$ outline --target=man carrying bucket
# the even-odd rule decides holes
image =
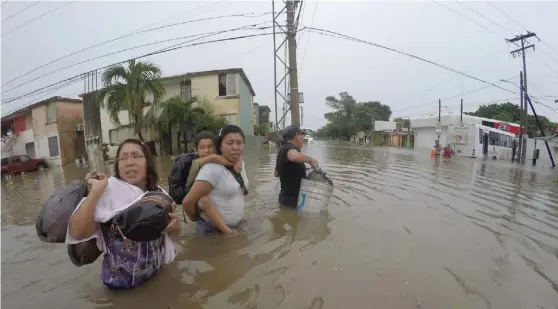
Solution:
[[[279,196],[279,203],[291,207],[296,207],[301,184],[301,179],[307,177],[305,163],[310,164],[314,169],[318,169],[318,162],[314,159],[302,153],[300,148],[303,146],[304,133],[299,128],[291,126],[285,130],[283,136],[286,143],[278,151],[274,176],[280,178],[281,188]]]

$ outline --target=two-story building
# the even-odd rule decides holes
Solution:
[[[253,113],[253,100],[255,93],[250,82],[243,69],[239,68],[196,72],[163,77],[161,81],[165,89],[165,95],[162,101],[178,95],[188,99],[196,97],[208,107],[214,114],[223,116],[227,123],[239,125],[247,136],[254,135],[253,128],[254,124]],[[124,139],[133,136],[133,130],[130,126],[128,113],[125,109],[119,113],[120,126],[116,126],[111,120],[106,110],[101,108],[100,113],[101,130],[103,143],[109,144],[109,156],[115,156],[116,145]],[[150,128],[144,138],[149,139],[157,139],[159,132]],[[149,113],[151,106],[147,106],[144,110],[145,114]],[[151,102],[152,98],[149,94],[145,101]],[[151,115],[157,115],[156,111]],[[115,132],[117,128],[119,132]]]
[[[73,162],[78,158],[85,156],[85,149],[83,137],[83,114],[82,101],[78,99],[65,98],[57,96],[33,104],[14,111],[2,117],[1,124],[2,146],[2,157],[17,155],[26,155],[32,158],[42,158],[47,160],[51,166],[58,166]]]

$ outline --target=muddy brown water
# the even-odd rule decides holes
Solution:
[[[306,151],[317,158],[337,185],[326,214],[311,216],[277,208],[278,181],[272,176],[275,162],[274,148],[247,149],[245,155],[251,187],[246,206],[247,225],[240,235],[230,239],[195,235],[191,226],[184,225],[185,232],[174,239],[178,255],[174,263],[165,267],[153,280],[134,290],[114,293],[104,287],[100,278],[100,259],[92,265],[76,269],[68,259],[64,245],[41,243],[35,235],[34,222],[39,206],[57,188],[85,175],[86,169],[70,166],[25,177],[16,177],[13,184],[2,181],[2,270],[2,308],[78,309],[83,308],[315,308],[438,308],[442,309],[471,308],[558,308],[558,184],[551,181],[553,177],[547,169],[521,169],[507,162],[485,162],[462,158],[447,160],[429,157],[427,152],[357,146],[345,143],[319,141],[306,147]],[[158,158],[161,177],[165,182],[170,168],[171,158]]]

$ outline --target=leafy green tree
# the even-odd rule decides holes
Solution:
[[[500,104],[495,103],[486,105],[482,105],[474,112],[465,114],[507,122],[520,123],[520,112],[519,105],[508,102]],[[527,127],[526,131],[529,136],[533,136],[533,132],[539,131],[535,117],[532,115],[527,115]],[[539,115],[538,117],[544,131],[550,132],[554,130],[556,125],[544,116]]]
[[[102,80],[104,87],[99,94],[99,105],[106,109],[112,122],[117,125],[120,125],[118,114],[123,110],[128,110],[130,122],[134,124],[134,133],[143,141],[142,129],[144,124],[144,107],[149,106],[145,99],[149,93],[153,96],[152,108],[156,108],[165,94],[165,90],[161,82],[161,72],[160,68],[149,62],[138,62],[132,60],[128,62],[127,67],[123,65],[119,65],[108,68],[102,75]]]
[[[373,124],[375,120],[381,120],[388,121],[392,113],[390,107],[377,101],[358,102],[346,92],[341,92],[338,97],[330,96],[326,97],[326,104],[334,111],[324,114],[328,124],[316,132],[316,136],[320,138],[329,137],[345,137],[349,138],[353,135],[360,131],[369,131],[373,129]]]
[[[400,123],[402,124],[402,128],[409,128],[410,126],[410,120],[408,119],[406,119],[399,117],[393,119],[393,122]]]
[[[178,126],[177,136],[178,150],[181,151],[181,135],[182,135],[185,151],[188,140],[188,132],[193,133],[194,127],[194,122],[205,117],[206,111],[203,107],[195,104],[199,102],[195,96],[189,100],[184,99],[182,96],[178,95],[170,98],[161,103],[162,108],[159,120],[162,129],[168,133],[170,133],[172,126]]]

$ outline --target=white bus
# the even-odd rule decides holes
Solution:
[[[477,158],[484,158],[496,160],[506,160],[511,161],[515,153],[517,142],[515,134],[486,126],[477,124],[457,124],[448,126],[448,142],[453,145],[456,155]]]

